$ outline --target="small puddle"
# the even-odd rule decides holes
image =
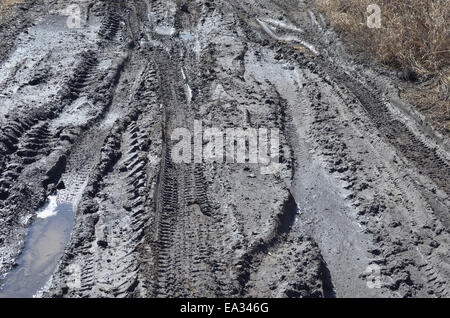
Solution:
[[[30,228],[25,244],[25,247],[17,262],[19,265],[11,272],[6,277],[0,292],[0,298],[32,298],[39,290],[43,288],[54,272],[58,263],[69,240],[74,222],[74,215],[72,203],[62,202],[57,202],[57,196],[51,196],[43,208],[38,211],[36,220]]]

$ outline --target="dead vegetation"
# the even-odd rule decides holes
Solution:
[[[315,0],[319,8],[328,16],[334,27],[353,43],[379,61],[393,67],[397,68],[404,79],[414,83],[410,89],[406,89],[404,95],[424,113],[442,132],[450,133],[450,90],[449,86],[450,78],[450,8],[448,0]],[[368,16],[372,14],[367,12],[367,7],[372,4],[377,4],[381,9],[381,28],[368,28],[367,23]]]
[[[23,2],[23,0],[0,0],[0,12],[5,10],[12,6],[13,5],[17,3]]]
[[[18,3],[24,2],[24,0],[0,0],[0,24],[2,24],[4,20],[5,17],[4,17],[8,9],[14,5]]]

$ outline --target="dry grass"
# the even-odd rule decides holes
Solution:
[[[0,12],[5,10],[12,6],[13,5],[17,3],[23,2],[23,0],[0,0]]]
[[[8,9],[14,5],[15,4],[20,3],[25,1],[23,0],[0,0],[0,23],[1,25],[4,19],[4,15],[6,15]]]
[[[411,91],[407,94],[424,113],[442,129],[450,133],[450,88],[450,6],[448,0],[315,0],[318,6],[329,18],[335,28],[344,34],[346,38],[357,45],[376,59],[401,71],[408,80],[420,79],[415,91]],[[370,29],[367,25],[367,7],[371,4],[376,4],[380,6],[382,15],[381,28],[377,29]]]

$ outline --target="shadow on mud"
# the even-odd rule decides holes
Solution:
[[[335,288],[332,281],[331,274],[325,261],[323,261],[322,266],[322,275],[323,289],[323,293],[325,298],[336,298],[336,295]]]

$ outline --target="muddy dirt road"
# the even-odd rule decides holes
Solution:
[[[219,1],[205,0],[71,0],[30,0],[16,8],[0,28],[0,272],[3,281],[20,271],[33,278],[33,266],[23,269],[20,254],[33,248],[27,241],[28,233],[41,216],[51,217],[58,212],[56,202],[43,212],[42,208],[50,196],[73,215],[70,239],[59,247],[46,283],[28,295],[17,288],[14,295],[54,297],[254,297],[449,297],[450,157],[448,140],[434,131],[411,107],[399,99],[390,73],[353,60],[322,17],[308,1],[274,0]],[[251,163],[174,163],[172,134],[178,127],[194,132],[194,123],[207,127],[279,129],[279,165],[273,173],[262,173],[262,165]],[[68,5],[77,5],[80,10],[79,20],[68,15]],[[63,235],[43,233],[50,242]],[[13,295],[4,289],[0,297]]]

